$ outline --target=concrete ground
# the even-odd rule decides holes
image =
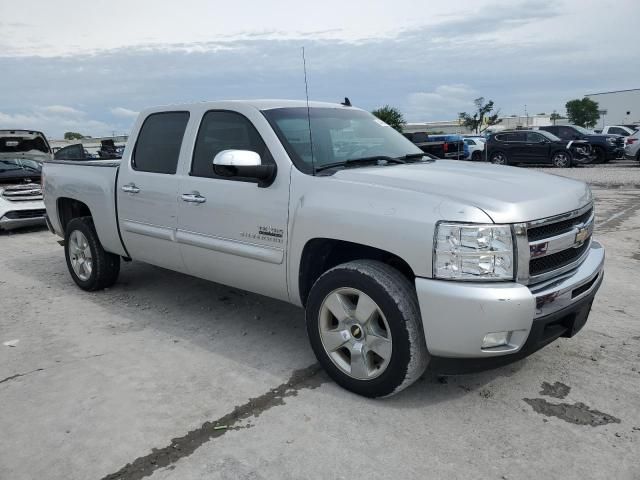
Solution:
[[[90,294],[78,289],[68,275],[61,248],[47,231],[37,230],[0,235],[0,479],[252,479],[451,478],[537,479],[640,478],[640,288],[640,167],[625,167],[612,181],[604,168],[549,171],[586,179],[594,185],[598,224],[596,238],[607,247],[606,276],[585,329],[573,339],[562,339],[517,364],[481,374],[439,378],[427,373],[413,386],[391,399],[378,400],[363,399],[336,386],[317,368],[305,334],[302,311],[287,304],[135,262],[123,265],[120,281],[112,289]]]

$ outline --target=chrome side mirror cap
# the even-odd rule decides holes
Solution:
[[[269,164],[263,165],[260,155],[255,152],[247,150],[224,150],[217,153],[213,160],[213,166],[214,172],[218,175],[226,177],[242,177],[243,180],[250,181],[252,180],[257,181],[259,187],[264,188],[272,184],[275,179],[277,170],[275,164]]]

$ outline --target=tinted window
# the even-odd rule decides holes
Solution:
[[[576,132],[572,129],[568,127],[561,127],[557,130],[559,130],[557,134],[561,139],[572,139],[576,137],[577,136]]]
[[[524,134],[522,133],[505,133],[496,136],[496,139],[503,142],[515,142],[524,141]]]
[[[476,145],[475,141],[470,139],[464,139],[464,141],[467,145],[471,145],[472,146]]]
[[[182,141],[189,117],[189,112],[163,112],[149,115],[141,128],[134,151],[132,165],[135,170],[156,173],[175,174]]]
[[[220,152],[224,150],[249,150],[259,154],[263,163],[274,163],[266,145],[253,125],[248,119],[239,113],[224,111],[209,111],[204,116],[197,137],[192,162],[191,175],[200,177],[221,178],[237,180],[245,180],[240,177],[221,177],[213,172],[213,159]]]
[[[413,134],[412,141],[415,143],[422,143],[427,142],[429,141],[428,134],[423,132],[418,132]]]
[[[529,142],[534,143],[543,142],[544,138],[539,134],[535,132],[526,132],[526,141]]]
[[[62,148],[54,153],[54,159],[75,160],[83,160],[86,158],[84,148],[82,144],[75,144]]]

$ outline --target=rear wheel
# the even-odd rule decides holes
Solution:
[[[481,151],[477,150],[477,151],[472,152],[471,159],[473,161],[479,161],[482,159],[482,155]]]
[[[561,151],[555,152],[552,156],[551,161],[554,167],[559,168],[567,168],[571,166],[571,157],[568,152]]]
[[[497,152],[493,152],[490,157],[490,159],[491,163],[499,165],[508,165],[508,158],[506,154],[503,152],[499,151]]]
[[[320,363],[334,380],[343,387],[358,394],[370,397],[390,396],[411,385],[426,369],[429,358],[423,332],[419,307],[414,287],[399,271],[379,261],[359,260],[340,265],[324,273],[313,286],[308,299],[306,310],[307,329],[311,345]]]
[[[66,227],[65,238],[65,255],[68,268],[71,275],[76,284],[81,288],[88,291],[93,291],[112,286],[117,280],[120,269],[120,257],[104,250],[99,240],[91,217],[79,217],[71,220]]]

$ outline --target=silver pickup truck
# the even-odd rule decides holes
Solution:
[[[391,395],[413,383],[428,366],[445,375],[495,367],[522,358],[561,336],[571,337],[583,327],[603,277],[604,249],[592,239],[594,212],[591,190],[581,182],[512,167],[433,159],[400,134],[365,111],[337,104],[289,101],[226,101],[153,108],[140,113],[121,161],[45,161],[44,193],[50,231],[64,238],[66,261],[73,280],[84,290],[98,290],[117,282],[121,258],[137,260],[286,301],[305,308],[308,338],[319,361],[333,379],[347,389],[371,397]]]

